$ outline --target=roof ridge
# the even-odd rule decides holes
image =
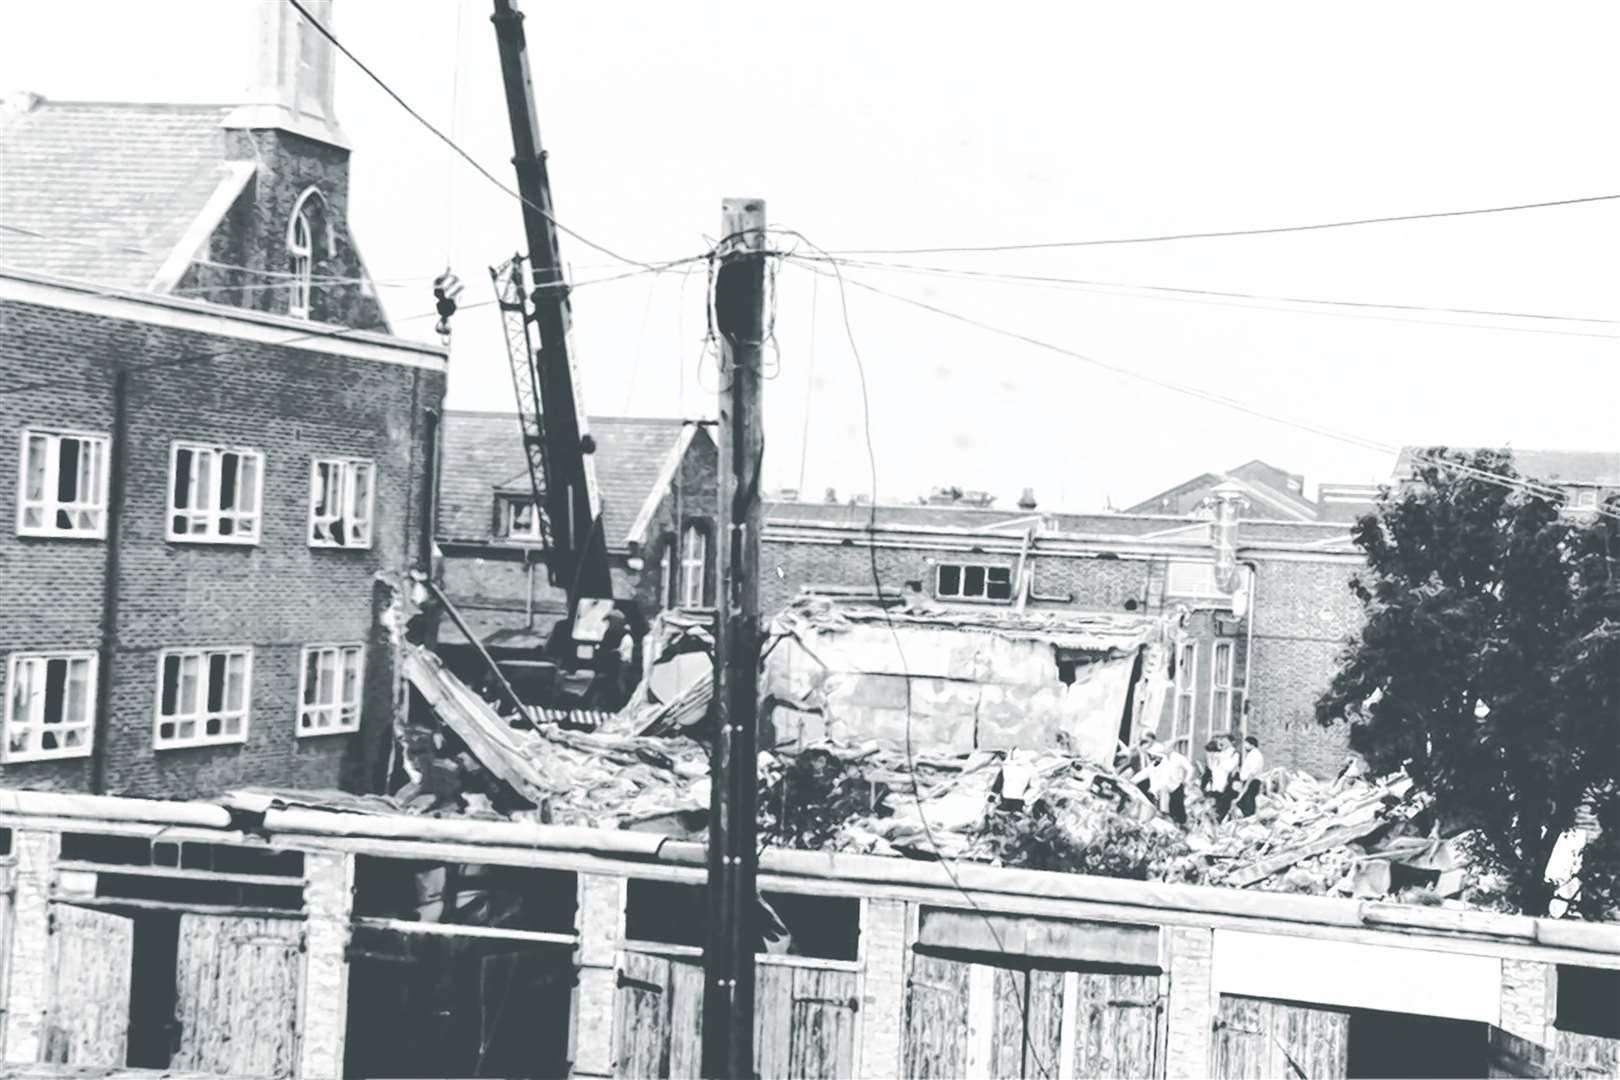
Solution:
[[[200,103],[149,101],[123,101],[107,99],[62,99],[40,96],[29,112],[49,107],[106,107],[172,110],[176,111],[185,110],[205,111],[214,110],[227,110],[237,107],[230,103]]]

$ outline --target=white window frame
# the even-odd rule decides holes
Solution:
[[[288,227],[287,247],[290,263],[290,278],[288,284],[288,315],[295,318],[309,319],[311,311],[315,234],[315,223],[308,210],[314,188],[302,193],[295,206]]]
[[[502,494],[497,496],[500,534],[502,539],[524,542],[542,542],[544,538],[541,528],[541,508],[531,495]],[[520,529],[516,523],[517,512],[524,507],[532,508],[528,526]]]
[[[935,596],[940,599],[973,603],[1012,604],[1014,589],[1013,576],[1014,568],[994,563],[973,563],[948,562],[935,565],[934,582]],[[992,571],[1005,573],[1008,596],[1004,598],[990,596]],[[969,569],[983,571],[983,589],[977,593],[967,592],[967,577]],[[943,572],[948,569],[957,570],[957,589],[953,593],[944,590]]]
[[[672,608],[678,607],[675,591],[677,576],[678,540],[671,534],[664,540],[660,555],[659,604]]]
[[[262,508],[266,477],[264,453],[253,448],[176,439],[171,445],[166,502],[166,535],[169,542],[187,543],[258,545],[262,531]],[[219,507],[223,459],[226,454],[237,455],[237,497],[240,501],[242,462],[251,460],[255,466],[252,507],[237,506],[227,512]],[[191,454],[191,472],[187,482],[188,497],[193,504],[183,509],[174,505],[180,453],[183,449]],[[202,454],[209,458],[207,491],[198,490],[197,461]],[[174,520],[182,514],[188,519],[188,524],[202,522],[203,532],[177,531]],[[222,523],[228,520],[234,524],[231,533],[222,532]]]
[[[680,608],[700,608],[704,606],[708,545],[708,532],[695,522],[686,525],[683,531],[681,547],[680,584]]]
[[[62,429],[26,428],[21,432],[17,496],[17,534],[25,536],[102,539],[106,537],[111,438],[104,433]],[[92,464],[91,484],[94,490],[88,500],[81,491],[78,501],[61,503],[56,494],[59,481],[60,445],[64,439],[81,443],[81,477],[87,450]],[[27,497],[31,446],[36,439],[45,439],[42,497],[36,501]],[[71,525],[65,529],[54,523],[62,511],[77,521],[83,515],[94,515],[94,526]],[[40,513],[40,525],[30,525],[27,520],[30,510]]]
[[[310,468],[309,511],[307,534],[308,544],[312,547],[366,550],[371,548],[375,530],[374,511],[377,482],[377,471],[373,459],[341,456],[323,456],[312,459]],[[337,471],[339,500],[344,510],[343,514],[317,514],[317,497],[320,490],[319,476],[322,465]],[[355,503],[355,470],[363,467],[368,473],[363,512],[358,514],[359,507]],[[350,535],[347,542],[339,542],[329,537],[331,528],[339,519],[349,523]],[[328,536],[320,535],[322,529],[327,530]]]
[[[72,759],[92,754],[97,706],[98,654],[93,650],[41,650],[11,653],[7,658],[6,671],[3,738],[0,742],[0,763],[7,764],[42,760]],[[70,666],[79,663],[86,665],[81,718],[47,723],[43,715],[45,703],[44,679],[49,663],[62,660]],[[31,690],[24,706],[30,714],[21,720],[28,734],[25,746],[14,750],[11,746],[13,734],[19,724],[16,695],[24,668],[29,669],[28,684]],[[69,747],[62,745],[62,737],[73,730],[82,733],[82,744]],[[46,748],[41,745],[43,735],[53,732],[57,735],[58,747]]]
[[[1207,714],[1208,738],[1230,731],[1232,727],[1234,708],[1235,645],[1231,640],[1217,640],[1213,642],[1210,675],[1210,695]],[[1216,708],[1219,702],[1224,702],[1223,708]],[[1221,721],[1217,727],[1218,717]]]
[[[1196,678],[1198,647],[1197,640],[1185,640],[1177,644],[1175,679],[1175,697],[1172,719],[1172,744],[1183,753],[1191,756],[1193,737],[1195,733]]]
[[[154,750],[163,750],[205,746],[238,744],[247,742],[252,701],[253,649],[249,646],[208,647],[163,649],[158,653],[153,735]],[[164,714],[164,672],[169,658],[177,658],[182,666],[189,658],[197,661],[197,710],[190,712],[180,712],[180,686],[176,688],[176,713]],[[217,710],[209,710],[206,705],[210,695],[209,674],[214,656],[226,656],[226,678],[228,687],[230,659],[234,657],[242,657],[242,700],[239,708],[232,708],[224,698],[226,691],[221,689],[222,706]],[[211,735],[205,731],[209,720],[220,720],[220,733]],[[179,734],[179,727],[188,723],[194,726],[193,732],[188,735]],[[173,723],[177,730],[169,736],[163,735],[163,725]],[[225,729],[232,718],[238,721],[238,730],[232,732]]]
[[[1196,599],[1222,599],[1230,595],[1221,590],[1216,578],[1216,569],[1213,562],[1201,562],[1186,560],[1172,560],[1167,563],[1165,592],[1167,596]]]
[[[322,643],[303,646],[299,660],[299,688],[296,706],[295,735],[302,738],[359,732],[364,701],[365,649],[362,643]],[[316,658],[317,667],[316,694],[321,690],[320,660],[328,655],[333,657],[331,692],[327,700],[309,701],[309,669],[312,656]],[[347,701],[343,694],[345,669],[351,659],[353,663],[353,699]]]

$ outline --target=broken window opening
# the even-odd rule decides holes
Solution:
[[[92,651],[60,653],[15,653],[8,657],[6,702],[4,712],[4,743],[0,747],[0,759],[9,762],[86,756],[91,752],[98,658]]]
[[[374,466],[370,460],[354,458],[324,458],[312,460],[309,533],[308,544],[313,547],[344,547],[364,549],[371,547],[374,480]]]
[[[388,1076],[406,1078],[536,1076],[568,1076],[572,996],[578,978],[570,945],[406,933],[361,926],[354,929],[348,952],[349,986],[344,1076],[360,1077]]]
[[[363,647],[359,645],[332,645],[328,646],[306,646],[302,652],[300,702],[296,732],[300,736],[354,732],[360,728],[363,679]]]
[[[1192,744],[1196,687],[1195,680],[1197,663],[1198,645],[1197,641],[1185,641],[1178,647],[1174,675],[1176,695],[1172,729],[1172,748],[1191,758],[1195,749]]]
[[[20,535],[104,537],[110,438],[100,434],[27,430],[23,435],[22,488],[18,502],[18,531]]]
[[[176,441],[172,447],[168,540],[179,542],[211,542],[257,544],[262,498],[263,455],[255,450]]]
[[[1620,1040],[1620,971],[1559,965],[1557,969],[1557,1008],[1555,1025],[1560,1031]]]
[[[251,679],[251,650],[245,647],[208,650],[165,650],[159,654],[159,699],[154,741],[156,749],[163,749],[242,742],[246,740],[248,712],[248,690]]]
[[[575,933],[577,876],[570,872],[528,867],[427,862],[361,855],[356,857],[354,918],[372,918],[565,934]]]
[[[788,955],[849,962],[859,959],[860,907],[858,899],[772,892],[761,892],[762,904],[756,910],[758,929],[753,948],[755,955]],[[706,943],[707,905],[704,885],[637,879],[627,881],[625,921],[625,940],[702,949]]]

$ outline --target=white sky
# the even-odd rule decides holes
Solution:
[[[1542,201],[1619,191],[1620,5],[1593,4],[1182,4],[716,3],[529,3],[527,26],[559,220],[607,246],[645,261],[697,254],[717,231],[723,195],[765,197],[771,219],[830,250],[1047,241],[1265,226]],[[849,268],[857,279],[1111,362],[1374,441],[1613,449],[1620,445],[1620,345],[1606,338],[1453,327]],[[1010,504],[1029,485],[1049,509],[1126,505],[1190,475],[1259,457],[1317,480],[1380,480],[1391,458],[1159,389],[850,288],[849,317],[867,370],[881,496],[908,500],[936,483],[988,488]],[[1620,202],[1293,235],[988,255],[888,257],[912,264],[1265,294],[1620,318]],[[468,283],[465,301],[488,299],[487,267],[523,245],[518,205],[457,160],[340,57],[336,108],[355,148],[351,224],[374,276],[394,318],[431,310],[430,280],[448,261]],[[233,101],[250,66],[254,0],[101,0],[25,5],[5,6],[0,86],[77,99]],[[335,30],[355,52],[504,181],[512,153],[486,0],[336,0]],[[859,393],[835,287],[788,265],[778,279],[779,376],[767,386],[767,481],[809,491],[869,489]],[[704,283],[701,269],[578,288],[574,299],[576,349],[592,413],[712,414],[713,366],[700,369]],[[457,315],[450,394],[452,407],[510,408],[511,392],[496,314],[486,307]],[[615,271],[609,259],[564,236],[563,251],[580,282]],[[1431,315],[1431,319],[1614,334],[1616,327]],[[432,320],[416,319],[399,332],[429,336]]]

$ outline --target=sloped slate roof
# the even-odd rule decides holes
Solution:
[[[892,504],[877,506],[877,524],[884,525],[973,529],[992,528],[1014,522],[1036,522],[1040,515],[1022,510],[912,504]],[[788,524],[797,522],[866,526],[870,521],[872,510],[870,505],[806,502],[768,501],[765,507],[765,516],[768,522]]]
[[[446,539],[488,539],[492,537],[494,496],[497,491],[522,492],[530,488],[518,417],[513,413],[447,410],[444,416],[438,535]],[[593,461],[603,506],[603,529],[610,548],[623,545],[640,509],[659,480],[663,466],[682,435],[683,421],[675,418],[590,417],[588,427],[598,446]]]
[[[1515,469],[1524,477],[1553,484],[1592,485],[1607,487],[1620,487],[1620,452],[1514,449],[1512,453]],[[1394,479],[1401,480],[1412,476],[1414,456],[1426,448],[1407,446],[1401,450],[1394,472]],[[1452,448],[1471,454],[1473,449]]]
[[[0,265],[138,290],[146,289],[226,174],[222,123],[229,106],[37,101],[32,108],[6,113],[0,120],[4,180],[0,187]]]

